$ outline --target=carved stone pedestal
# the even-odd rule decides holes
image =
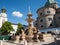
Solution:
[[[19,43],[20,39],[19,41],[20,37],[21,36],[16,36],[16,39],[14,43]]]
[[[39,34],[38,40],[39,39],[40,41],[44,41],[43,38],[43,34]]]
[[[38,35],[36,34],[34,34],[33,40],[34,42],[38,42]]]
[[[20,37],[21,40],[25,40],[26,35],[25,34],[23,30],[22,29],[22,33]]]
[[[27,35],[26,40],[29,42],[31,42],[33,37],[33,35],[31,36],[32,35]]]

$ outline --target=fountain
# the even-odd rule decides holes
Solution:
[[[38,30],[37,30],[35,26],[34,28],[32,21],[33,23],[34,19],[32,17],[31,11],[29,6],[29,11],[27,16],[29,17],[25,20],[28,22],[28,26],[25,33],[26,33],[26,37],[27,41],[32,41],[35,36],[36,38],[35,39],[37,40],[37,36]]]
[[[26,42],[27,45],[27,42],[31,42],[34,41],[34,42],[38,42],[38,36],[40,40],[40,37],[38,33],[38,30],[36,29],[36,27],[34,27],[33,23],[34,19],[32,18],[32,14],[29,6],[29,11],[27,16],[29,17],[26,20],[28,22],[28,26],[26,30],[21,30],[22,33],[20,34],[20,36],[18,37],[17,35],[16,40],[17,42],[19,42],[19,39],[20,39],[20,42],[21,44],[23,43]],[[20,38],[19,38],[20,37]]]

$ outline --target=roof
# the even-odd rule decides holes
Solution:
[[[12,23],[12,25],[17,25],[19,24]],[[23,27],[27,27],[27,25],[23,25]]]
[[[12,23],[12,25],[17,25],[19,24]]]
[[[45,5],[45,6],[56,3],[56,1],[54,0],[47,0],[46,4]]]
[[[40,8],[37,10],[37,14],[39,10],[43,10],[47,8],[53,8],[50,6],[45,6]]]
[[[46,5],[42,7],[37,10],[37,12],[40,10],[42,10],[48,7],[49,7],[53,8],[49,5],[56,4],[57,4],[55,0],[46,0],[48,1],[44,4]]]
[[[44,9],[46,7],[42,7],[38,9],[37,12],[40,10]]]

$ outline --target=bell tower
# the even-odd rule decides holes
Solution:
[[[1,9],[0,18],[0,28],[4,22],[8,20],[7,19],[6,9],[4,8]]]

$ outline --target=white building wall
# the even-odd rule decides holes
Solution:
[[[2,19],[4,18],[0,17],[0,29],[2,25]]]
[[[5,13],[0,13],[0,29],[2,25],[5,21],[9,20],[7,18],[7,14]]]
[[[14,31],[10,33],[16,33],[18,25],[13,25],[12,23],[12,26],[14,30]]]

